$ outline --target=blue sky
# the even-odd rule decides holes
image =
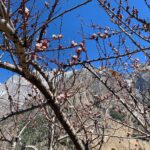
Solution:
[[[94,33],[94,30],[93,30],[88,26],[92,24],[92,23],[103,26],[107,26],[115,28],[117,27],[110,22],[108,17],[104,11],[98,4],[96,0],[93,0],[92,2],[67,14],[62,17],[62,23],[63,21],[62,28],[62,34],[64,35],[63,44],[63,45],[67,45],[73,40],[78,42],[81,41],[81,24],[83,25],[86,36],[91,34]],[[140,10],[140,14],[142,18],[150,19],[147,14],[150,12],[144,7],[142,2],[143,0],[134,1],[130,0],[131,4],[129,5],[136,5],[136,7]],[[60,30],[59,25],[60,27],[61,20],[59,19],[53,22],[52,22],[46,34],[47,37],[52,35],[53,34],[58,34]],[[89,53],[90,58],[97,58],[98,56],[98,54],[96,50],[95,41],[89,41],[91,42],[87,43],[88,55]],[[82,0],[64,0],[68,3],[63,3],[58,7],[61,9],[60,12],[84,1]],[[0,69],[0,82],[5,82],[13,73],[10,72],[3,69]],[[37,6],[38,9],[42,8],[44,4],[40,3],[42,4]],[[69,54],[69,56],[75,53],[72,50],[68,52]],[[144,61],[143,56],[138,55],[138,56],[142,61],[143,59]],[[42,19],[45,19],[45,13]],[[66,59],[64,56],[63,54],[64,59]],[[116,40],[115,37],[114,40]]]

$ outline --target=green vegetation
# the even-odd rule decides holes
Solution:
[[[48,136],[48,125],[44,123],[46,122],[43,118],[42,116],[39,116],[35,118],[25,130],[22,135],[21,137],[23,145],[24,144],[29,144],[36,145],[38,143],[42,142],[45,137]],[[20,126],[21,129],[25,124],[27,122],[22,122]]]
[[[74,146],[72,141],[68,138],[66,138],[60,141],[61,146],[62,144],[65,148],[66,147],[70,150],[75,150],[75,146]]]
[[[124,121],[125,117],[125,114],[123,113],[121,113],[112,108],[111,110],[110,108],[110,116],[114,119],[121,121]]]

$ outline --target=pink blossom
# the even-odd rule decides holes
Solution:
[[[45,39],[41,40],[41,42],[37,43],[36,44],[36,49],[40,51],[43,51],[47,49],[48,47],[48,41]]]
[[[71,45],[72,47],[76,47],[78,44],[76,42],[72,41],[71,40]]]

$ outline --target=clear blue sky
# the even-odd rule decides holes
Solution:
[[[108,17],[104,11],[103,8],[99,7],[99,6],[96,0],[92,0],[94,1],[68,14],[63,16],[62,21],[63,21],[62,28],[62,33],[64,36],[63,44],[66,45],[67,45],[73,40],[79,42],[81,39],[81,23],[82,23],[84,27],[84,31],[86,35],[89,35],[93,33],[94,31],[88,26],[92,23],[103,26],[103,27],[106,26],[114,27],[115,29],[115,26],[110,22]],[[136,5],[136,6],[140,11],[140,16],[141,14],[142,18],[147,18],[147,20],[149,16],[147,14],[149,13],[147,9],[144,8],[142,1],[144,0],[133,1],[131,0],[131,5]],[[59,20],[52,22],[52,23],[47,33],[47,36],[59,33],[60,18]],[[88,45],[87,43],[88,53],[91,59],[92,58],[97,58],[98,56],[97,51],[95,51],[96,47],[95,48],[95,43],[90,42]],[[13,73],[10,72],[3,69],[0,69],[0,82],[4,82],[7,80],[10,75],[11,77]],[[62,7],[64,10],[82,2],[84,1],[82,0],[64,0],[68,2],[63,5],[62,3]],[[70,51],[69,54],[70,55],[74,53],[73,51]],[[42,7],[42,2],[41,5],[38,5],[38,8]],[[138,56],[139,58],[143,59],[143,57]],[[59,8],[61,8],[61,5],[60,6]],[[150,17],[149,20],[150,22]]]

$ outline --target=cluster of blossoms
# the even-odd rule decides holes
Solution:
[[[37,50],[42,51],[46,50],[48,47],[48,41],[45,39],[41,40],[41,41],[36,43],[36,46],[35,46]]]
[[[71,41],[71,47],[75,47],[78,46],[78,43],[77,43],[73,41]]]
[[[69,64],[73,64],[77,62],[79,60],[80,60],[81,53],[86,51],[85,47],[83,46],[85,45],[84,41],[80,43],[79,44],[73,41],[72,40],[71,45],[72,47],[77,47],[76,50],[75,53],[76,51],[76,55],[73,55],[72,57],[72,61],[69,61]],[[77,46],[79,46],[78,48]]]
[[[95,34],[97,33],[93,33],[90,37],[90,39],[93,39],[98,40],[98,37],[104,39],[106,39],[109,35],[109,34],[108,30],[105,30],[104,33],[97,32],[99,33]]]
[[[55,41],[56,40],[63,38],[63,35],[62,34],[58,34],[58,35],[53,34],[52,37]]]
[[[133,61],[132,67],[134,68],[138,68],[139,66],[139,59],[137,58],[136,57]]]
[[[70,93],[65,92],[60,94],[57,96],[57,100],[60,102],[64,102],[62,101],[65,100],[71,97],[73,95]]]

